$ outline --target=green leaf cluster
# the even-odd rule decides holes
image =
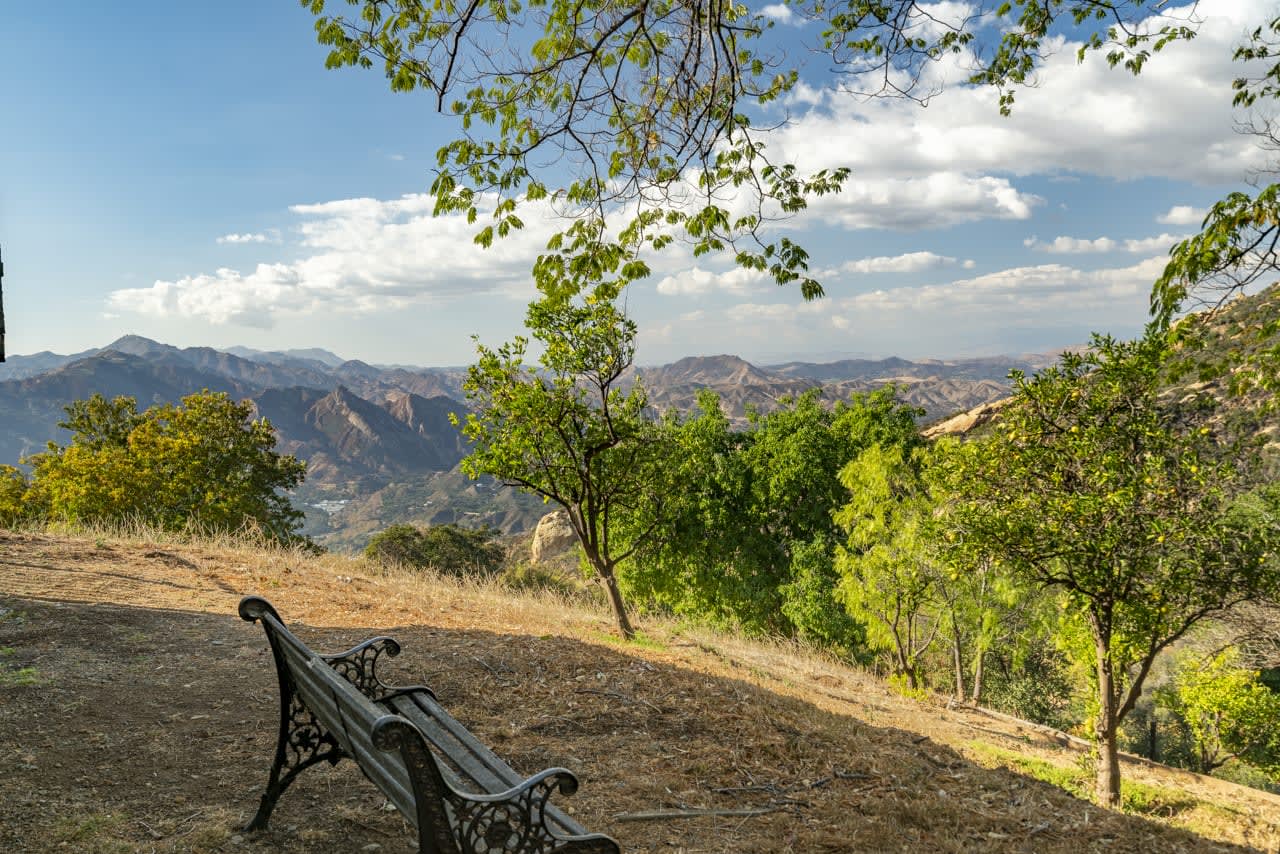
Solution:
[[[672,415],[661,423],[668,458],[660,508],[651,505],[621,520],[624,537],[636,530],[658,530],[624,574],[625,586],[637,600],[683,615],[739,627],[750,632],[797,636],[852,653],[863,651],[862,626],[848,615],[833,593],[838,580],[833,563],[840,532],[831,515],[848,497],[837,475],[843,465],[872,443],[909,444],[919,441],[914,420],[919,411],[898,403],[891,386],[826,408],[813,390],[765,415],[752,414],[746,430],[733,431],[713,392],[702,393],[697,414],[683,420]]]
[[[1276,780],[1280,780],[1280,694],[1261,683],[1258,671],[1248,669],[1240,663],[1238,650],[1228,648],[1206,660],[1194,655],[1185,655],[1179,663],[1175,683],[1163,693],[1165,702],[1179,713],[1189,728],[1199,753],[1197,770],[1209,774],[1234,758],[1262,770]]]

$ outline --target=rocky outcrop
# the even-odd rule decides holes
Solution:
[[[924,430],[923,435],[927,438],[931,439],[946,435],[965,435],[985,426],[995,419],[1001,410],[1011,402],[1011,396],[985,403],[947,419]]]
[[[545,561],[551,557],[560,555],[577,543],[577,537],[570,525],[567,512],[562,509],[543,516],[535,529],[531,545],[530,563],[535,564]]]

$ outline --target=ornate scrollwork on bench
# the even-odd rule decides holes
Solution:
[[[461,792],[443,777],[420,733],[403,718],[388,715],[375,722],[371,735],[374,744],[383,750],[399,752],[411,772],[419,814],[419,827],[435,827],[435,850],[444,852],[461,851],[470,854],[619,854],[617,842],[598,833],[569,839],[553,833],[548,825],[546,808],[553,793],[572,795],[579,788],[577,777],[567,769],[551,768],[534,775],[507,791],[485,795]]]
[[[399,655],[401,648],[398,642],[389,637],[381,636],[366,641],[348,651],[336,654],[319,656],[340,675],[352,684],[366,696],[376,701],[397,689],[382,682],[377,675],[377,664],[380,657],[385,654],[389,658]]]
[[[578,781],[570,772],[554,769],[529,780],[522,787],[499,796],[483,797],[454,793],[447,798],[452,808],[453,825],[464,850],[494,854],[532,854],[558,850],[565,842],[554,835],[546,825],[544,809],[554,790],[568,795],[577,790]],[[613,854],[617,848],[603,846],[593,849],[603,854]],[[580,844],[573,851],[584,852],[592,850]]]

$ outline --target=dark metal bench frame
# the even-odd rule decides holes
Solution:
[[[265,794],[246,831],[265,830],[277,800],[301,771],[315,764],[351,758],[417,829],[420,854],[621,854],[618,844],[606,835],[592,834],[548,802],[554,790],[569,796],[579,788],[576,776],[565,768],[551,768],[525,779],[480,742],[440,706],[433,692],[425,686],[395,687],[384,684],[375,672],[380,656],[398,656],[401,647],[392,637],[375,637],[337,655],[317,655],[289,631],[272,605],[262,597],[250,596],[239,602],[241,619],[262,624],[272,648],[280,689],[280,724],[276,752]]]

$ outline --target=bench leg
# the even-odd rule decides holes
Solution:
[[[281,681],[281,721],[276,752],[268,783],[255,816],[245,827],[245,831],[256,831],[266,829],[277,800],[301,771],[319,762],[335,764],[346,755],[332,735],[326,730],[297,696],[291,685]]]

